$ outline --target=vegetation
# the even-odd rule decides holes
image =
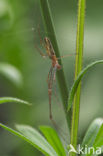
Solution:
[[[28,119],[27,124],[21,125],[23,124],[15,124],[15,128],[11,128],[5,124],[0,123],[0,127],[6,130],[24,140],[46,156],[64,156],[68,155],[72,156],[81,155],[85,154],[86,156],[99,155],[99,149],[97,154],[96,151],[98,147],[101,149],[101,155],[103,151],[103,121],[102,117],[96,118],[90,125],[88,129],[85,133],[83,138],[79,141],[79,131],[80,105],[80,100],[82,91],[81,88],[81,83],[82,79],[87,73],[91,74],[91,68],[96,69],[98,64],[102,64],[103,60],[99,59],[88,64],[83,68],[83,62],[84,40],[84,26],[85,20],[86,0],[78,0],[78,9],[77,18],[78,16],[77,25],[76,44],[75,67],[75,78],[71,88],[69,90],[66,82],[65,73],[63,68],[59,71],[57,73],[57,78],[61,97],[68,129],[67,131],[68,133],[66,137],[68,140],[68,145],[65,145],[59,135],[58,131],[50,126],[40,126],[39,131],[32,127],[28,125],[29,121]],[[53,46],[57,57],[60,57],[60,50],[57,37],[53,19],[50,5],[48,0],[40,0],[40,6],[44,24],[45,32],[48,37],[49,37],[51,42]],[[11,81],[11,84],[15,85],[18,89],[18,93],[24,92],[26,96],[27,95],[24,90],[25,90],[25,85],[23,87],[23,82],[25,83],[25,80],[22,75],[20,71],[19,66],[14,68],[14,65],[3,62],[4,63],[0,63],[0,74],[7,80]],[[27,109],[33,108],[33,104],[31,105],[32,102],[28,102],[20,99],[9,96],[4,97],[0,97],[0,104],[8,103],[10,102],[14,103],[18,103],[28,105],[23,107],[28,107]],[[10,21],[9,26],[12,24],[13,20],[12,13],[12,9],[8,9],[8,3],[0,1],[1,4],[5,6],[5,21],[2,21],[2,23],[8,20]],[[79,143],[83,147],[83,151],[79,152],[77,147]],[[39,86],[34,90],[40,95],[37,97],[42,98],[39,92],[40,90]],[[86,153],[85,148],[88,148],[91,147],[94,149]],[[30,96],[34,95],[34,102],[36,97],[31,90]],[[59,63],[63,66],[63,64],[60,58]],[[11,62],[15,62],[14,59],[11,59]],[[26,99],[30,99],[29,95]],[[43,109],[42,105],[39,106]],[[4,31],[2,27],[2,33]],[[17,47],[15,45],[14,49]],[[29,77],[30,75],[32,73],[29,73]],[[76,150],[77,151],[73,151],[73,149]],[[27,83],[30,84],[30,81]],[[21,98],[24,95],[22,94]],[[1,43],[3,42],[1,39]],[[31,156],[33,155],[30,153]],[[17,51],[15,54],[16,55]],[[39,60],[38,63],[39,65]],[[22,62],[20,65],[21,66]],[[36,65],[35,68],[36,70]]]

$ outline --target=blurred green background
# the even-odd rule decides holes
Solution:
[[[27,124],[31,125],[36,128],[40,125],[52,125],[49,120],[48,101],[48,96],[47,85],[46,81],[48,72],[50,68],[50,61],[41,57],[35,47],[35,44],[43,50],[40,44],[40,40],[37,31],[38,25],[40,26],[41,38],[46,36],[44,29],[38,0],[0,0],[0,62],[4,62],[12,64],[16,67],[22,72],[23,76],[23,85],[21,88],[14,85],[7,79],[0,74],[0,96],[10,96],[17,97],[31,102],[34,104],[30,107],[25,106],[17,104],[8,104],[0,105],[0,122],[4,123],[10,126],[14,126],[15,123],[23,124]],[[81,103],[80,113],[79,140],[80,142],[88,126],[93,119],[97,117],[103,117],[103,111],[102,107],[103,101],[103,69],[102,65],[98,65],[98,66],[89,71],[86,75],[82,82]],[[61,55],[70,54],[75,54],[76,40],[77,12],[77,0],[49,0],[57,37]],[[102,59],[103,55],[103,22],[102,18],[103,12],[103,0],[87,0],[86,8],[84,42],[84,49],[83,66],[85,66],[89,63],[98,59]],[[0,130],[0,156],[41,156],[42,154],[23,141],[15,137],[1,129]],[[69,91],[71,87],[74,79],[75,55],[63,59],[63,66],[68,87]],[[58,107],[55,97],[53,97],[53,115],[58,125],[63,128],[66,133],[67,131],[67,127],[66,122],[64,116],[63,109]],[[59,97],[59,91],[57,88],[58,92]],[[67,141],[69,142],[69,137]]]

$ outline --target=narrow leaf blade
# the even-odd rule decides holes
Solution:
[[[21,125],[16,125],[16,127],[18,130],[20,132],[32,142],[36,144],[38,147],[47,152],[50,156],[55,155],[53,156],[57,156],[56,152],[54,150],[50,145],[45,139],[38,131],[33,128],[29,126]]]
[[[45,139],[38,131],[33,128],[29,126],[19,125],[16,126],[19,131],[19,132],[0,123],[0,126],[6,130],[19,137],[27,142],[36,148],[40,151],[47,156],[58,156],[54,150],[50,145]]]
[[[0,104],[11,102],[12,102],[23,104],[30,105],[32,104],[28,102],[17,98],[9,97],[0,97]]]
[[[74,82],[69,95],[68,104],[68,111],[69,111],[72,105],[75,94],[77,90],[79,84],[82,78],[86,73],[86,72],[94,66],[98,64],[103,63],[103,60],[98,60],[100,61],[96,61],[92,63],[83,69],[80,73],[77,78]]]
[[[97,155],[96,154],[97,149],[98,151],[97,147],[101,148],[101,152],[102,152],[103,140],[103,119],[102,118],[98,118],[94,120],[87,131],[84,138],[82,143],[82,147],[85,147],[85,144],[89,149],[89,147],[93,147],[94,150],[90,150],[90,153],[87,153],[86,156],[91,156],[93,154]],[[96,153],[93,153],[94,152]]]
[[[101,147],[102,152],[103,154],[103,119],[101,119],[102,121],[101,126],[97,135],[94,142],[93,146],[96,150],[97,147]]]
[[[48,126],[40,126],[40,129],[43,134],[46,138],[47,140],[55,150],[58,154],[58,155],[62,156],[66,156],[65,150],[59,137],[56,131],[52,128]]]
[[[95,119],[90,126],[86,133],[82,143],[82,146],[86,145],[91,146],[92,146],[96,138],[98,133],[99,133],[99,131],[103,123],[103,119],[99,118],[97,119]]]

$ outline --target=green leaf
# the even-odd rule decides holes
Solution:
[[[30,105],[32,104],[28,102],[17,98],[9,97],[0,97],[0,104],[11,102],[12,102],[23,104]]]
[[[15,67],[9,64],[5,63],[0,63],[0,74],[1,74],[3,75],[7,78],[13,83],[17,86],[20,87],[22,85],[23,81],[22,75],[20,71]]]
[[[103,150],[103,119],[101,119],[101,126],[97,135],[95,141],[93,145],[94,148],[98,147],[102,147]],[[103,151],[102,150],[102,152],[103,152]]]
[[[99,129],[100,130],[103,123],[103,119],[99,118],[97,119],[95,119],[90,126],[86,133],[82,143],[82,146],[86,145],[91,146],[92,146],[96,138],[98,133],[99,133]]]
[[[68,104],[68,111],[69,111],[72,105],[75,94],[77,90],[79,84],[82,78],[86,73],[86,72],[94,66],[98,64],[103,63],[103,60],[98,60],[100,61],[96,61],[90,64],[81,71],[77,78],[74,82],[69,95]]]
[[[33,128],[29,126],[23,125],[16,125],[16,129],[17,127],[18,131],[16,131],[0,123],[0,126],[8,131],[24,140],[36,148],[40,151],[47,156],[58,156],[56,152],[55,151],[51,146],[46,140],[38,131]]]
[[[47,140],[50,144],[55,150],[58,154],[58,155],[62,156],[66,156],[65,150],[59,137],[57,133],[53,128],[46,126],[40,126],[40,129],[42,133],[43,133]]]
[[[82,147],[85,147],[85,145],[88,147],[93,147],[96,151],[96,147],[100,147],[103,146],[103,119],[101,118],[97,118],[99,119],[95,119],[90,126],[86,133],[82,143]],[[88,156],[92,155],[92,150],[90,154],[86,154],[88,155],[90,155]]]

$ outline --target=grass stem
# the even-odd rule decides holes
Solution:
[[[83,48],[84,32],[84,28],[85,12],[85,0],[78,0],[78,16],[77,31],[76,47],[76,53],[77,53],[76,57],[75,66],[75,80],[80,72],[81,72],[82,68],[83,52]],[[71,131],[71,143],[76,150],[77,146],[77,141],[78,133],[79,117],[80,101],[80,100],[81,84],[82,83],[80,83],[77,90],[76,94],[74,98],[73,106],[72,111],[72,116]],[[71,156],[75,156],[77,154],[75,153],[70,153]]]
[[[50,39],[54,49],[57,57],[60,57],[60,52],[58,46],[56,34],[54,26],[52,17],[49,4],[48,0],[40,0],[40,4],[42,12],[43,20],[44,18],[44,23],[46,31],[46,33]],[[67,85],[65,80],[65,76],[64,75],[63,69],[62,67],[62,70],[58,71],[57,73],[57,77],[60,90],[63,103],[63,105],[66,116],[67,123],[69,128],[70,128],[70,116],[71,118],[70,111],[68,114],[67,110],[67,106],[68,92]],[[59,62],[62,66],[63,67],[63,66],[61,60],[59,60]]]

